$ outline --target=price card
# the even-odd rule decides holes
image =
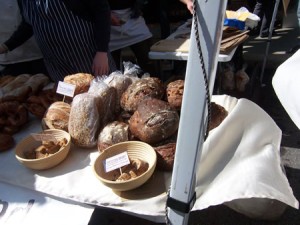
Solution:
[[[71,84],[60,81],[59,82],[57,87],[57,91],[56,92],[63,95],[71,97],[73,97],[75,92],[76,85]]]
[[[57,142],[57,141],[56,137],[50,134],[34,133],[32,133],[31,136],[37,141],[50,141]]]
[[[123,166],[130,164],[129,158],[127,153],[126,151],[124,152],[119,154],[112,157],[108,158],[102,162],[104,166],[105,172],[109,172],[113,170],[117,169]]]

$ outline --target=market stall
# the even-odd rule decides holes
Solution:
[[[215,96],[212,100],[224,106],[228,110],[229,115],[218,128],[212,131],[203,148],[202,159],[197,170],[197,182],[196,186],[197,200],[192,210],[199,210],[224,203],[230,205],[241,205],[234,200],[242,200],[243,206],[248,199],[259,198],[265,199],[265,205],[260,202],[260,207],[265,210],[267,205],[271,204],[268,199],[275,199],[293,207],[298,208],[298,202],[294,197],[280,165],[280,159],[279,152],[281,132],[269,116],[255,104],[247,100],[240,100],[227,96]],[[1,153],[0,162],[1,168],[0,181],[12,185],[63,199],[95,206],[102,206],[122,210],[158,222],[163,222],[165,218],[165,206],[172,173],[156,171],[149,181],[141,187],[131,191],[123,192],[116,192],[105,186],[97,179],[93,171],[93,164],[99,153],[97,148],[89,149],[80,148],[72,144],[70,153],[66,159],[56,167],[42,171],[31,170],[20,164],[15,157],[14,148]],[[42,131],[41,121],[32,117],[22,132],[17,133],[15,137],[16,143],[20,142],[25,136]],[[256,216],[261,216],[262,211],[258,210]],[[263,186],[256,184],[262,182]],[[229,130],[233,132],[224,132]],[[247,118],[246,122],[243,118]]]
[[[178,171],[178,167],[170,167],[166,170],[158,169],[158,163],[153,174],[144,185],[129,191],[116,191],[104,185],[95,175],[93,167],[101,152],[98,136],[108,123],[114,121],[118,118],[128,122],[135,139],[152,145],[155,150],[159,142],[171,139],[176,142],[176,135],[171,137],[170,133],[177,134],[179,119],[197,118],[197,120],[190,120],[186,126],[192,123],[192,128],[197,126],[203,115],[195,114],[198,104],[190,104],[192,100],[183,102],[184,112],[179,105],[170,107],[171,101],[165,97],[167,92],[166,86],[156,78],[147,77],[139,78],[124,71],[122,74],[110,74],[104,82],[90,79],[91,75],[85,74],[77,74],[66,78],[64,82],[75,82],[74,98],[64,98],[51,103],[48,108],[58,101],[72,102],[69,109],[70,115],[67,128],[72,138],[70,150],[65,160],[56,166],[45,170],[33,170],[26,167],[17,160],[15,154],[15,145],[0,154],[0,179],[2,183],[56,197],[63,200],[90,205],[94,207],[101,206],[119,210],[157,222],[164,222],[166,215],[166,204],[168,197],[168,191],[172,182],[177,181],[172,178]],[[200,160],[195,166],[195,174],[189,174],[191,178],[195,178],[195,201],[191,210],[201,210],[215,205],[224,204],[241,213],[253,218],[273,219],[281,215],[287,205],[295,208],[299,207],[297,199],[293,195],[292,191],[280,163],[280,149],[281,131],[267,113],[254,103],[246,99],[239,99],[226,95],[212,96],[211,102],[214,102],[223,113],[221,119],[218,113],[216,119],[220,121],[211,128],[199,154]],[[46,128],[47,122],[43,123],[47,110],[37,116],[33,110],[23,125],[13,135],[16,145],[28,135],[40,133]],[[183,126],[180,133],[186,136],[185,143],[192,142],[196,136]],[[182,97],[185,83],[181,81],[180,85],[175,86],[177,91],[170,92],[173,97]],[[187,93],[199,88],[199,83],[188,76],[186,83],[191,87]],[[196,151],[194,141],[189,148],[181,149],[180,153],[187,156]],[[154,127],[156,132],[149,132],[146,136],[139,132],[145,128],[144,123]],[[181,161],[181,168],[191,166],[191,161]],[[156,108],[153,112],[146,106],[160,105],[163,111]],[[275,205],[282,209],[275,213],[269,210]],[[209,65],[209,72],[216,69],[214,65]],[[90,129],[99,124],[103,125],[98,129]],[[11,96],[9,91],[4,91],[4,96]],[[112,114],[107,112],[114,112],[118,116],[111,118]],[[110,90],[115,90],[114,95],[110,95]],[[87,81],[86,85],[82,85],[82,80]],[[190,177],[188,176],[175,178],[181,179]],[[29,96],[24,100],[27,105]],[[173,150],[172,155],[179,153]],[[140,120],[135,119],[142,114]],[[115,84],[127,85],[121,87]],[[145,103],[152,101],[153,105]],[[20,87],[27,87],[22,83]],[[215,51],[218,46],[213,46]],[[26,145],[20,147],[26,149]],[[154,98],[148,99],[149,95]],[[136,115],[137,110],[140,114]]]

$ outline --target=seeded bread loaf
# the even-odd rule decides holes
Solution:
[[[99,119],[99,109],[102,104],[101,99],[92,94],[86,92],[86,93],[79,94],[74,97],[71,107],[69,119],[68,130],[71,136],[72,140],[74,144],[81,147],[88,148],[96,147],[98,135],[100,130],[99,130],[101,125]]]
[[[122,108],[126,111],[130,112],[134,112],[137,108],[140,102],[146,98],[154,98],[161,99],[164,97],[165,91],[163,84],[160,79],[153,77],[145,77],[147,78],[142,78],[136,81],[130,85],[129,86],[123,94],[122,94],[120,103]]]
[[[184,88],[184,80],[176,80],[171,82],[167,85],[166,92],[167,100],[171,106],[172,107],[177,110],[180,110],[181,108],[182,101]]]

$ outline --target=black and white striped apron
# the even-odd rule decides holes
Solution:
[[[78,73],[80,72],[92,74],[92,65],[96,50],[96,45],[94,37],[92,22],[82,19],[66,8],[64,2],[60,0],[22,0],[23,14],[26,22],[32,25],[34,35],[41,49],[49,75],[53,81],[62,81],[66,75]],[[115,71],[115,65],[109,53],[110,72]]]

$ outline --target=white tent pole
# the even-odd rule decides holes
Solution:
[[[264,74],[265,69],[269,52],[270,44],[272,39],[272,35],[277,14],[280,0],[276,0],[274,8],[271,22],[269,28],[269,32],[268,37],[267,44],[265,52],[265,54],[261,71],[260,78],[260,82],[261,86],[264,86],[263,82]]]
[[[190,211],[195,199],[195,192],[196,172],[201,153],[204,140],[204,134],[206,129],[207,106],[204,74],[201,65],[195,39],[195,25],[193,20],[191,35],[191,42],[190,46],[185,79],[185,85],[178,134],[176,149],[175,159],[169,196],[167,202],[167,219],[169,224],[180,225],[187,224]],[[221,0],[195,0],[194,3],[198,22],[199,34],[204,63],[209,82],[210,95],[211,97],[215,79],[220,45],[225,12],[227,1]]]

